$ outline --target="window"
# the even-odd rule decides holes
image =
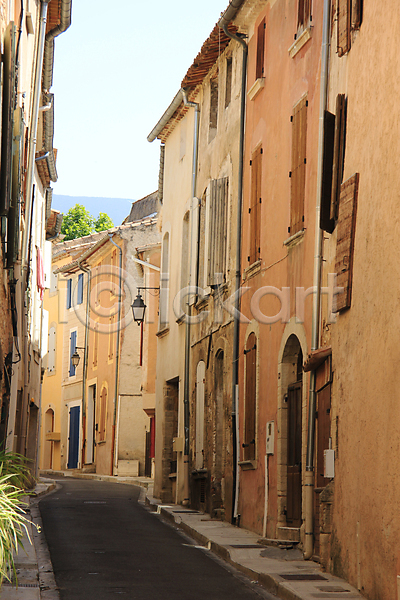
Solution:
[[[168,322],[168,314],[169,306],[168,308],[169,296],[169,234],[170,233],[166,232],[163,239],[162,246],[162,267],[160,275],[160,302],[159,306],[160,316],[160,326],[167,326]]]
[[[213,140],[217,132],[218,114],[218,79],[216,78],[210,81],[210,108],[209,131],[209,143]]]
[[[107,389],[103,386],[100,398],[100,404],[99,427],[99,442],[105,441],[106,437],[107,400]]]
[[[70,377],[75,376],[76,372],[76,369],[72,363],[72,356],[75,352],[76,351],[77,339],[77,334],[76,330],[71,332],[70,341],[70,358],[69,375]]]
[[[232,81],[232,57],[228,57],[226,61],[226,76],[225,97],[225,108],[229,105],[231,101]]]
[[[189,211],[187,211],[184,216],[182,224],[182,237],[181,260],[181,289],[187,287],[189,282],[189,254],[190,256],[189,247]]]
[[[352,177],[342,184],[340,196],[338,222],[337,229],[336,270],[337,276],[336,287],[343,287],[344,291],[336,296],[336,307],[333,309],[337,312],[350,307],[351,303],[353,258],[357,207],[359,180],[359,174],[355,173]]]
[[[349,51],[351,46],[351,31],[359,29],[362,21],[363,5],[363,0],[337,0],[337,51],[340,58]]]
[[[48,363],[47,368],[49,374],[54,372],[56,364],[55,360],[56,354],[56,327],[52,326],[49,331],[49,336],[48,359]]]
[[[302,30],[309,26],[310,21],[312,20],[311,11],[312,5],[311,7],[312,1],[310,0],[299,0],[298,5],[298,32]]]
[[[57,292],[58,276],[59,275],[55,274],[54,273],[51,269],[50,276],[50,294],[56,293]]]
[[[257,44],[256,67],[256,79],[264,77],[264,66],[265,44],[265,33],[266,25],[264,18],[258,27],[257,34]]]
[[[260,235],[261,213],[261,204],[262,200],[261,195],[262,173],[262,147],[259,147],[252,155],[252,160],[250,161],[251,171],[251,190],[249,214],[250,214],[250,253],[248,259],[249,263],[252,264],[260,259]]]
[[[198,248],[198,267],[197,284],[200,289],[204,289],[206,285],[205,269],[206,253],[206,221],[207,223],[206,216],[207,201],[208,189],[204,192],[199,205],[199,218],[198,225],[199,229],[198,236],[199,243]]]
[[[215,286],[225,282],[226,274],[227,234],[227,216],[228,194],[228,178],[222,178],[217,180],[212,180],[210,184],[210,222],[208,262],[208,285]]]
[[[84,274],[82,273],[83,274],[79,274],[78,278],[77,295],[77,304],[79,305],[83,303],[83,290],[84,278]]]
[[[72,279],[68,279],[67,282],[67,302],[66,300],[67,309],[70,309],[72,305]]]
[[[336,115],[325,110],[324,124],[323,176],[321,200],[320,227],[331,234],[335,228],[338,210],[340,190],[343,175],[344,163],[345,141],[346,109],[346,102],[344,94],[338,94],[336,104]]]
[[[257,404],[256,400],[257,386],[257,366],[256,362],[257,356],[257,342],[255,334],[251,333],[247,340],[245,351],[245,411],[243,443],[243,456],[244,460],[255,460],[256,454],[256,408]]]
[[[306,151],[307,129],[307,110],[308,102],[305,97],[294,107],[294,113],[292,117],[292,161],[291,182],[291,199],[290,222],[289,233],[293,235],[304,228],[304,211],[305,189],[306,167]]]

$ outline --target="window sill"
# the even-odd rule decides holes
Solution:
[[[240,466],[242,470],[255,470],[257,467],[257,461],[255,460],[242,460],[244,461],[239,461],[238,464]]]
[[[261,77],[263,78],[258,78],[250,88],[247,93],[247,95],[250,101],[254,100],[265,86],[265,77]]]
[[[244,270],[243,275],[243,281],[245,281],[253,277],[259,273],[260,273],[261,269],[261,258],[250,265]]]
[[[106,444],[106,440],[102,440],[100,441],[99,441],[95,444],[98,446],[104,445]]]
[[[184,313],[182,313],[182,315],[176,319],[176,323],[179,325],[182,325],[185,321],[185,317],[188,316]]]
[[[163,328],[158,330],[156,334],[157,337],[161,338],[168,334],[170,330],[169,326],[167,326]]]
[[[311,37],[311,36],[312,31],[311,26],[308,26],[298,37],[290,47],[288,51],[291,58],[294,58],[300,50],[301,50]]]
[[[290,248],[296,245],[302,241],[304,237],[306,229],[305,231],[304,227],[303,229],[297,232],[288,238],[283,242],[283,245],[289,248]]]
[[[169,475],[169,479],[174,480],[176,480],[177,476],[177,473],[170,473]]]
[[[209,296],[205,296],[198,300],[195,305],[196,310],[201,311],[208,307]]]
[[[193,479],[199,480],[200,479],[207,479],[208,475],[208,470],[204,468],[202,469],[195,469],[192,471],[192,475]]]

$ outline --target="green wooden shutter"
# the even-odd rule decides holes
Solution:
[[[4,53],[2,57],[3,74],[2,83],[2,124],[1,147],[1,164],[0,187],[0,215],[4,216],[8,214],[11,198],[12,174],[13,134],[13,123],[15,99],[15,36],[16,38],[14,23],[10,22],[7,28],[4,39]]]

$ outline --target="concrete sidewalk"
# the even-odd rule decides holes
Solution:
[[[37,498],[55,488],[56,485],[54,481],[41,478],[30,496],[24,499],[28,506],[25,510],[27,518],[39,527],[39,532],[36,527],[29,524],[27,526],[30,541],[25,533],[23,543],[15,558],[15,564],[17,575],[17,585],[4,580],[0,590],[0,600],[59,600],[59,595],[57,590],[47,545],[42,533],[40,515],[37,505]]]
[[[329,574],[322,572],[318,563],[311,561],[303,561],[301,551],[295,548],[281,548],[277,546],[267,546],[261,543],[259,535],[224,522],[211,519],[207,514],[185,508],[179,505],[164,505],[152,497],[152,492],[150,488],[146,495],[145,502],[152,510],[156,511],[197,541],[201,545],[206,547],[273,594],[284,600],[349,599],[363,599],[357,590],[342,580]]]

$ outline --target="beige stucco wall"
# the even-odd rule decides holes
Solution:
[[[347,98],[347,124],[344,181],[357,171],[360,175],[355,240],[351,309],[338,316],[336,324],[323,332],[326,341],[332,343],[334,378],[332,396],[332,420],[337,420],[338,452],[336,458],[333,533],[331,544],[331,569],[360,588],[362,593],[371,600],[398,599],[396,578],[400,573],[400,521],[398,507],[400,480],[398,467],[400,452],[398,430],[400,419],[398,396],[400,377],[397,366],[399,313],[398,211],[400,182],[400,166],[399,149],[400,129],[397,106],[400,89],[399,77],[400,61],[397,46],[400,30],[397,3],[392,0],[380,2],[364,2],[363,21],[359,32],[353,35],[352,46],[348,54],[341,58],[336,55],[336,24],[333,29],[330,71],[329,108],[334,113],[337,93],[345,93]],[[324,252],[326,258],[325,273],[335,272],[336,231],[326,241]]]

